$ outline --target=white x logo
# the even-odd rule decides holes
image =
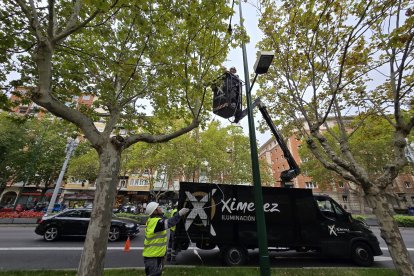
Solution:
[[[208,200],[209,194],[207,194],[202,198],[198,201],[196,197],[191,194],[191,193],[187,191],[185,192],[187,196],[187,197],[192,204],[193,208],[186,218],[185,227],[186,231],[187,231],[197,216],[199,216],[204,226],[207,226],[207,222],[208,218],[206,213],[203,208],[207,202]],[[214,237],[216,234],[212,225],[210,225],[210,232]],[[216,190],[215,188],[210,195],[213,195]]]
[[[330,225],[332,226],[328,225],[329,230],[329,234],[332,235],[338,236],[337,235],[337,234],[335,230],[335,225]]]

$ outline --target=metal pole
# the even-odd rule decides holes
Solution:
[[[53,210],[54,205],[56,201],[57,196],[61,186],[61,183],[63,179],[66,169],[69,160],[73,152],[76,148],[78,144],[78,143],[77,139],[70,138],[66,155],[64,162],[57,181],[49,204],[47,210],[46,214],[51,214]]]
[[[261,183],[256,139],[251,95],[249,77],[246,49],[245,43],[243,41],[242,46],[246,92],[246,96],[248,115],[249,132],[251,152],[254,193],[257,226],[257,233],[259,249],[259,257],[261,276],[270,276],[270,268],[268,251],[266,226],[264,214],[262,190]],[[243,22],[241,1],[239,1],[240,25],[243,30]]]

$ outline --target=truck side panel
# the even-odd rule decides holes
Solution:
[[[177,226],[177,234],[181,239],[190,238],[194,242],[220,245],[227,244],[243,245],[248,248],[257,248],[257,242],[254,197],[252,187],[236,185],[224,185],[182,182],[180,183],[179,208],[184,207],[192,209],[185,221]],[[298,225],[299,217],[295,199],[308,199],[312,200],[311,190],[278,188],[267,188],[263,187],[263,200],[269,247],[281,247],[296,246],[302,243],[301,235],[306,227],[305,221]]]

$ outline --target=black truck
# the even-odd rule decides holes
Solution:
[[[265,215],[269,250],[295,250],[301,252],[311,251],[318,252],[323,256],[338,258],[350,258],[357,264],[363,266],[371,266],[375,256],[382,255],[378,240],[371,230],[363,223],[354,219],[341,206],[328,196],[314,195],[310,189],[263,187],[263,207]],[[219,248],[225,261],[228,265],[241,265],[248,259],[248,249],[254,249],[258,247],[253,186],[181,182],[179,193],[179,208],[186,207],[192,209],[186,219],[177,225],[175,239],[181,250],[186,250],[191,242],[201,249],[210,249]]]

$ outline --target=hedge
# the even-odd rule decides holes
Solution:
[[[144,225],[146,223],[148,216],[146,215],[140,214],[122,213],[117,213],[115,214],[119,217],[122,217],[132,219],[137,221],[139,223],[137,224]]]
[[[414,216],[402,215],[395,215],[394,218],[397,222],[399,227],[414,227]],[[353,218],[359,220],[364,221],[369,217],[362,215],[352,215]]]

